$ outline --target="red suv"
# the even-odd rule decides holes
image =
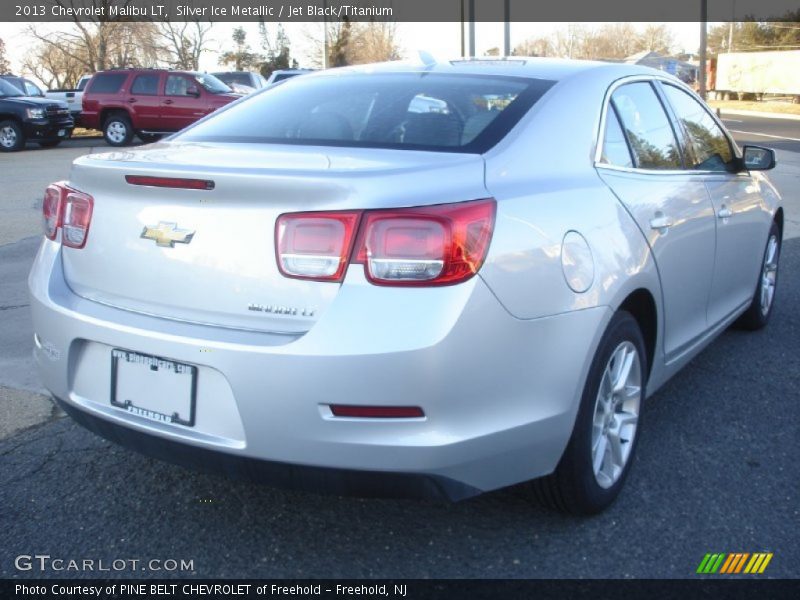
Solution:
[[[83,95],[81,122],[87,128],[101,129],[108,144],[115,146],[129,145],[135,133],[145,143],[154,141],[162,135],[180,130],[215,110],[242,96],[233,93],[227,85],[211,75],[195,72],[152,69],[127,69],[101,72],[96,73],[89,82]]]

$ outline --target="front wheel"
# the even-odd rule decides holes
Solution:
[[[124,146],[129,144],[133,137],[133,132],[129,118],[123,114],[113,114],[104,122],[103,132],[105,140],[109,145],[116,146]]]
[[[778,269],[781,247],[781,233],[778,225],[774,220],[771,226],[763,256],[758,279],[751,304],[736,322],[736,326],[749,330],[757,330],[766,326],[772,313],[777,285]]]
[[[5,152],[10,152],[17,151],[23,148],[25,144],[25,137],[21,126],[15,120],[5,120],[0,123],[0,151]]]
[[[600,342],[588,374],[571,439],[554,473],[533,483],[534,489],[543,503],[564,512],[583,515],[595,514],[607,508],[618,496],[628,473],[636,447],[642,405],[648,369],[644,340],[638,323],[630,313],[620,310],[612,318]]]

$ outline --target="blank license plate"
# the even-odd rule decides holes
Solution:
[[[119,349],[112,349],[111,391],[111,404],[124,409],[133,414],[164,423],[179,424],[191,427],[195,425],[195,416],[197,367],[160,358]]]

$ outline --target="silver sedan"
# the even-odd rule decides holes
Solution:
[[[765,326],[773,309],[784,217],[780,197],[762,172],[775,166],[771,149],[737,146],[713,112],[684,84],[661,72],[627,65],[533,59],[414,64],[397,63],[320,71],[253,94],[154,145],[78,158],[67,181],[50,185],[43,199],[45,236],[30,276],[36,359],[44,383],[71,417],[97,433],[151,455],[282,485],[367,494],[422,495],[458,499],[529,480],[544,502],[575,513],[597,513],[615,500],[627,476],[640,433],[643,402],[732,323],[751,330]]]

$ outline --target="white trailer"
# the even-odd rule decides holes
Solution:
[[[717,59],[714,89],[714,97],[718,99],[727,99],[735,94],[739,96],[753,94],[759,99],[766,95],[775,96],[788,96],[795,102],[800,102],[800,50],[786,51],[745,52],[720,54]]]

